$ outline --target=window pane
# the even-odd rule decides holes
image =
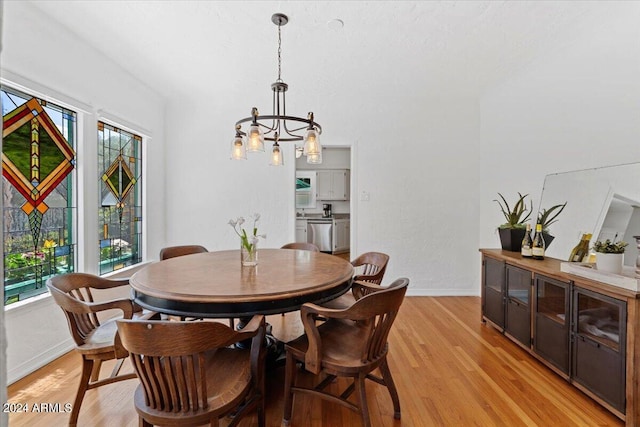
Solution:
[[[4,255],[4,305],[46,292],[45,280],[52,275],[74,271],[76,242],[74,228],[76,209],[73,203],[73,177],[75,166],[76,113],[64,108],[2,85],[0,92],[3,118],[3,210],[4,226],[3,233]]]
[[[99,215],[99,227],[100,275],[140,262],[142,257],[141,250],[142,234],[141,175],[142,177],[141,148],[142,138],[102,122],[98,122],[98,157],[101,189]]]

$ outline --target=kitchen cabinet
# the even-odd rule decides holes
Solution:
[[[296,219],[295,236],[295,242],[302,242],[306,243],[307,241],[307,220],[305,219]]]
[[[333,229],[333,253],[339,253],[348,252],[350,248],[350,219],[335,219]]]
[[[640,342],[637,338],[640,321],[640,292],[614,286],[565,272],[560,271],[561,260],[546,257],[543,261],[522,258],[520,253],[494,249],[482,249],[482,321],[498,330],[567,381],[599,403],[630,426],[640,425],[640,363]]]
[[[338,200],[349,200],[350,186],[350,170],[340,169],[338,170],[320,170],[316,171],[316,199],[325,201]]]

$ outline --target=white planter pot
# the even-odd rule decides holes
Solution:
[[[621,274],[623,265],[624,255],[623,253],[619,254],[611,253],[602,253],[596,252],[596,264],[597,270],[602,271],[610,272],[616,274]]]

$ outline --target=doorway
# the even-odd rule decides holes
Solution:
[[[348,146],[331,146],[322,148],[322,164],[308,164],[304,155],[296,159],[296,186],[295,221],[296,225],[295,240],[299,242],[313,242],[321,237],[312,235],[317,227],[309,227],[309,222],[326,221],[331,222],[331,232],[322,237],[322,248],[323,252],[335,254],[350,261],[353,247],[353,235],[351,231],[352,217],[352,148]],[[307,192],[303,178],[298,186],[298,177],[308,177],[311,173],[315,174],[315,202],[301,204],[302,197],[298,197],[298,192]],[[326,239],[330,239],[330,245],[326,244]]]

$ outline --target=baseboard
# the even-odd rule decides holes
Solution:
[[[480,288],[468,289],[412,289],[410,286],[406,294],[407,297],[416,296],[473,296],[480,297]]]
[[[7,386],[19,380],[56,359],[66,353],[74,349],[75,345],[71,338],[69,338],[61,342],[55,346],[39,354],[35,355],[22,363],[7,371]]]

